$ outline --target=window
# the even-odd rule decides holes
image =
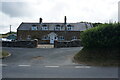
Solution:
[[[27,40],[31,40],[31,35],[27,35]]]
[[[67,29],[68,31],[73,30],[73,26],[69,25],[67,25]]]
[[[64,40],[64,36],[59,36],[58,39],[60,40]]]
[[[19,39],[22,40],[22,35],[20,35]]]
[[[61,30],[61,29],[60,25],[56,25],[55,30]]]
[[[46,35],[45,34],[42,38],[42,40],[49,40],[49,37]]]
[[[72,39],[73,40],[77,39],[77,37],[75,36],[73,36]]]
[[[44,30],[48,30],[48,26],[47,25],[43,25],[41,29]]]
[[[57,39],[57,37],[54,38]]]
[[[31,30],[38,30],[38,27],[35,25],[34,24],[31,28]]]

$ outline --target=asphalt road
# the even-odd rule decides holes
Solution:
[[[76,47],[72,48],[3,48],[3,50],[7,50],[8,51],[12,54],[11,57],[6,58],[2,60],[2,64],[0,64],[1,67],[2,65],[2,77],[5,78],[118,78],[118,67],[101,67],[85,65],[75,63],[72,61],[73,57],[76,53],[80,51],[81,48],[79,47]]]

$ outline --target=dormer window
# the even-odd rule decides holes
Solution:
[[[61,26],[60,25],[56,25],[55,28],[55,30],[61,30]]]
[[[73,30],[73,26],[69,25],[67,25],[67,29],[68,31]]]
[[[47,25],[43,25],[41,29],[44,30],[48,30],[48,26]]]
[[[35,25],[34,24],[31,28],[31,30],[38,30],[38,27]]]

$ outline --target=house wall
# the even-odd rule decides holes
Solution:
[[[56,33],[58,36],[64,36],[64,39],[68,41],[69,40],[71,40],[73,36],[76,36],[78,40],[79,38],[80,40],[80,31],[65,31],[67,32],[63,31],[40,31],[26,30],[18,30],[17,33],[17,39],[20,40],[27,40],[28,35],[32,36],[31,37],[31,39],[38,39],[39,42],[42,42],[43,41],[42,38],[43,36],[48,34],[52,32]],[[49,43],[49,40],[44,41],[46,42]]]

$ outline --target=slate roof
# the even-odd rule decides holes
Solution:
[[[22,22],[18,28],[17,30],[31,30],[32,25],[33,26],[37,26],[39,31],[40,29],[41,31],[41,27],[45,25],[48,26],[48,27],[50,31],[54,30],[54,28],[58,25],[60,25],[62,27],[61,31],[64,30],[65,30],[65,24],[63,23],[41,23],[43,24],[37,23],[28,23]],[[69,25],[73,26],[73,31],[82,31],[86,30],[86,25],[88,29],[89,28],[93,27],[94,26],[90,23],[67,23],[67,25]]]

